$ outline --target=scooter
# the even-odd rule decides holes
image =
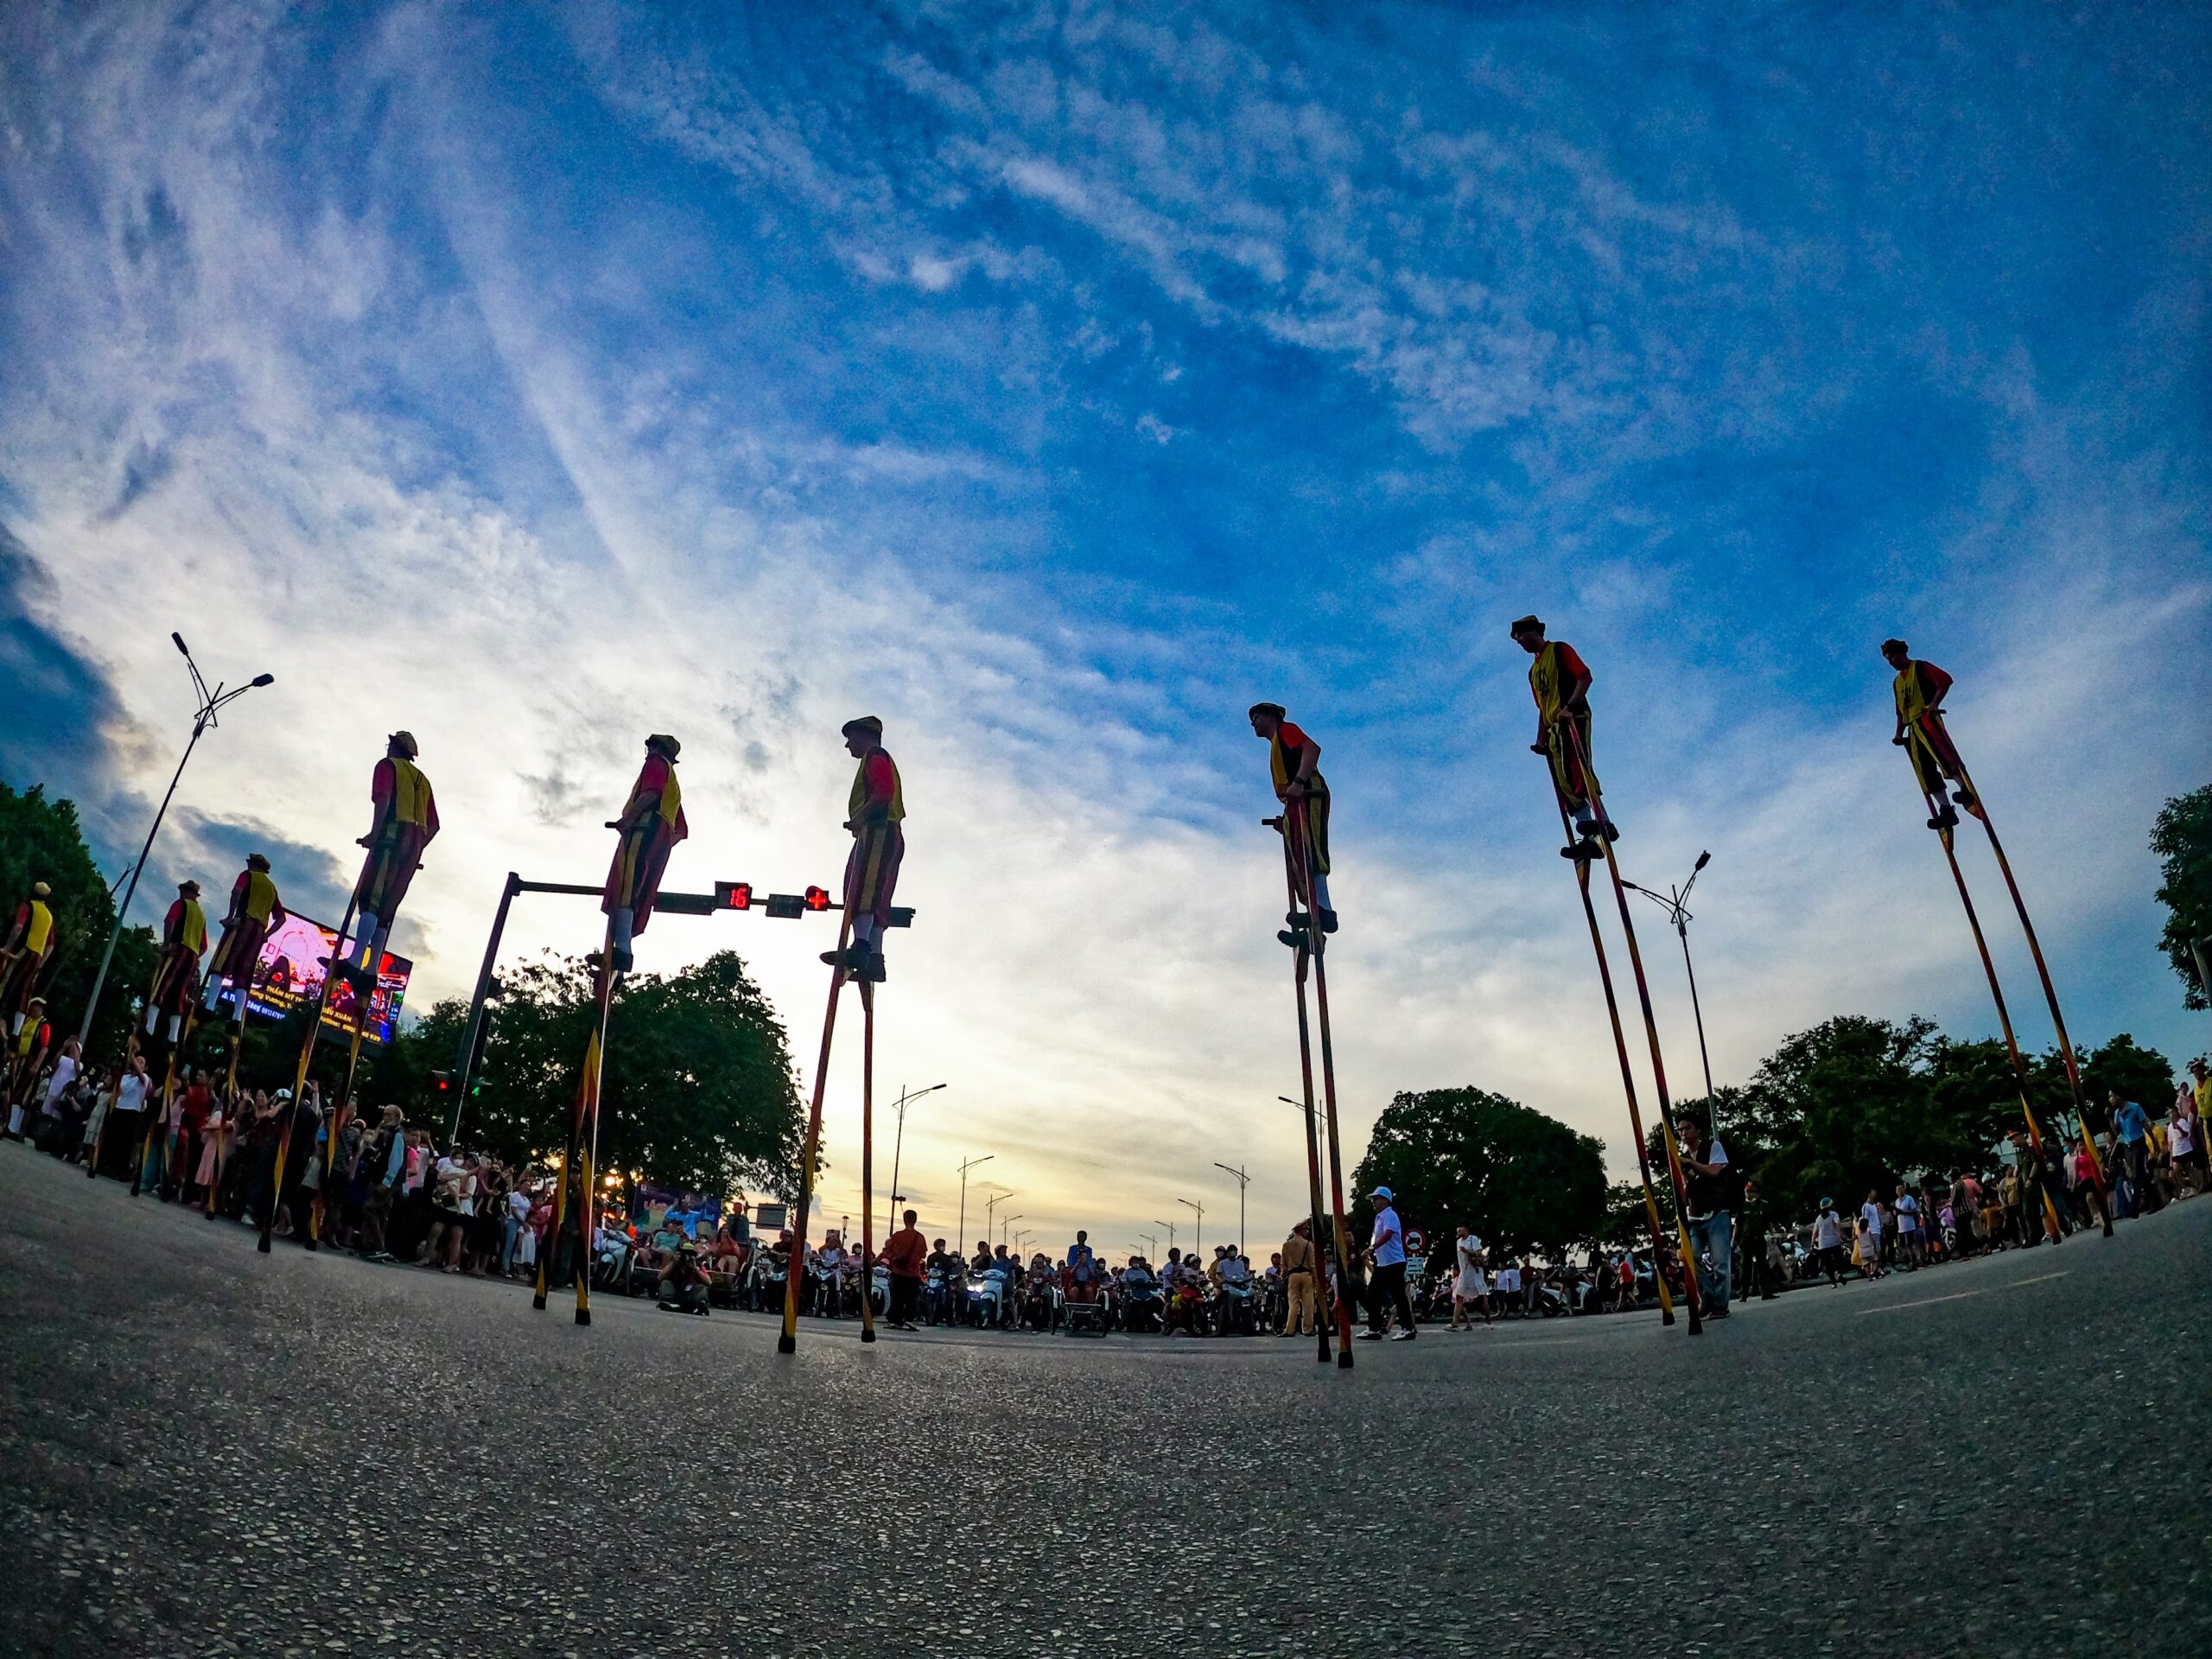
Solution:
[[[1159,1284],[1151,1279],[1134,1280],[1125,1276],[1121,1284],[1119,1298],[1119,1319],[1123,1327],[1133,1334],[1149,1334],[1160,1330],[1165,1316],[1165,1301]]]
[[[971,1272],[966,1281],[965,1323],[978,1328],[992,1328],[1001,1324],[1006,1297],[1006,1276],[1003,1272],[994,1269],[980,1273]]]
[[[1250,1283],[1224,1282],[1214,1312],[1214,1329],[1221,1334],[1249,1336],[1256,1333],[1255,1292]]]

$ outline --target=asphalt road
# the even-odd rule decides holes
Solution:
[[[1306,1343],[929,1335],[860,1346],[849,1329],[803,1325],[798,1356],[779,1359],[771,1321],[742,1315],[696,1320],[601,1298],[589,1331],[511,1287],[285,1248],[259,1259],[247,1230],[192,1216],[1,1145],[0,1649],[10,1654],[880,1655],[1872,1655],[2212,1653],[2212,1201],[2197,1200],[2098,1239],[1750,1306],[1696,1342],[1645,1317],[1557,1322],[1358,1347],[1352,1373],[1316,1366]]]

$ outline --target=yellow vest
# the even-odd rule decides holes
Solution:
[[[413,763],[402,756],[388,756],[393,772],[391,822],[416,827],[427,825],[431,790],[426,777]]]
[[[1916,662],[1910,662],[1905,669],[1897,673],[1893,682],[1893,697],[1901,721],[1909,725],[1917,721],[1929,707]]]
[[[1562,685],[1557,655],[1557,641],[1548,641],[1532,661],[1529,679],[1543,719],[1548,721],[1555,719],[1563,705],[1566,687]]]
[[[203,910],[196,899],[187,899],[182,901],[184,907],[178,941],[181,946],[190,950],[195,957],[204,954],[207,946],[207,929]]]
[[[51,938],[53,925],[52,912],[48,906],[40,899],[33,899],[29,903],[25,940],[26,948],[31,954],[42,957],[47,950]]]
[[[266,923],[278,901],[277,889],[270,876],[261,871],[249,871],[244,906],[245,916],[256,923]]]

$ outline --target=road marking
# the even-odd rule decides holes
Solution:
[[[1977,1296],[1990,1289],[2016,1288],[2065,1276],[2069,1270],[2063,1269],[1997,1286],[1982,1287],[1941,1296],[1884,1306],[1859,1311],[1858,1316],[1862,1317],[1938,1304]]]

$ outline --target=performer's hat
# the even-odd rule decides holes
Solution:
[[[1261,702],[1254,704],[1248,711],[1248,718],[1265,715],[1279,721],[1286,718],[1287,711],[1282,705],[1270,702]]]
[[[197,897],[200,891],[199,885],[196,880],[188,880],[179,885],[179,892],[181,895],[190,897]]]
[[[258,853],[252,853],[248,855],[246,862],[249,868],[266,872],[270,868],[270,861],[265,855]]]
[[[1532,613],[1515,620],[1511,625],[1510,632],[1515,637],[1525,632],[1542,632],[1545,626],[1539,617]]]
[[[49,896],[51,891],[48,883],[42,880],[34,882],[32,892],[34,897],[43,898]]]
[[[841,728],[841,734],[849,736],[858,731],[876,738],[880,738],[883,729],[883,723],[880,717],[870,715],[864,715],[847,721]]]
[[[44,1007],[46,1001],[42,995],[35,995],[29,998],[26,1005],[27,1008]]]
[[[401,730],[390,734],[387,746],[400,752],[411,760],[419,757],[419,747],[416,739],[410,732]]]
[[[664,734],[650,734],[645,741],[648,749],[658,749],[671,762],[677,760],[680,752],[680,744],[677,739],[671,735]]]

